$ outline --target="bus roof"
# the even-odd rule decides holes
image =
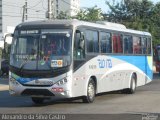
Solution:
[[[25,22],[18,25],[19,26],[33,26],[31,25],[38,26],[53,25],[72,26],[76,27],[81,26],[85,26],[97,28],[105,29],[109,30],[118,31],[130,33],[134,34],[145,35],[150,36],[152,35],[148,32],[135,30],[129,29],[124,28],[126,27],[115,27],[111,25],[111,26],[106,24],[104,25],[100,23],[96,23],[81,21],[74,19],[72,20],[43,20],[39,21]],[[109,22],[108,23],[109,25]]]

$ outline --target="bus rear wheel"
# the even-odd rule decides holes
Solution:
[[[42,104],[44,102],[44,98],[34,97],[31,98],[34,103],[37,104]]]
[[[131,78],[130,86],[131,87],[127,89],[126,92],[128,94],[134,94],[136,90],[136,77],[134,73]]]
[[[82,99],[84,103],[92,103],[94,101],[96,92],[96,86],[94,80],[91,78],[90,78],[87,89],[87,96],[84,96],[83,99]]]

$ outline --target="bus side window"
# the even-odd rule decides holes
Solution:
[[[123,51],[123,43],[122,36],[119,34],[113,34],[112,38],[113,46],[113,53],[122,53]]]
[[[147,38],[147,54],[151,54],[151,38]]]
[[[74,48],[74,59],[79,59],[77,60],[82,59],[84,59],[85,55],[85,50],[84,43],[85,45],[84,39],[84,35],[81,31],[77,30],[75,35]]]
[[[112,51],[111,37],[111,34],[109,33],[101,32],[100,35],[100,43],[101,49],[101,53],[111,53]]]
[[[87,48],[87,52],[90,53],[98,53],[99,52],[99,48],[98,37],[98,32],[93,30],[86,30],[86,34]]]
[[[139,37],[133,36],[133,48],[134,54],[142,54],[141,47],[141,38]]]
[[[133,43],[132,36],[125,36],[123,37],[124,45],[124,53],[127,54],[132,54],[133,52]]]
[[[141,41],[142,45],[142,54],[146,54],[147,52],[147,38],[143,37]]]

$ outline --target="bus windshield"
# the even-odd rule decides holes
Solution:
[[[39,31],[41,32],[32,32],[28,30],[24,32],[25,31],[20,31],[19,34],[14,36],[12,46],[11,59],[10,63],[11,65],[20,69],[33,70],[51,70],[56,68],[63,67],[67,66],[71,64],[71,30],[65,29],[67,30],[51,29],[43,29]]]

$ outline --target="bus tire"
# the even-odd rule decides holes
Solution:
[[[44,102],[44,98],[34,97],[31,98],[34,103],[37,104],[42,104]]]
[[[134,94],[136,90],[136,77],[134,73],[131,78],[130,86],[131,87],[127,89],[127,93],[130,94]]]
[[[91,78],[90,78],[87,88],[87,96],[84,96],[82,99],[84,103],[92,103],[94,101],[96,92],[96,85],[93,79]]]
[[[121,91],[122,93],[127,94],[134,94],[136,90],[136,77],[134,73],[131,78],[130,87],[131,88],[124,89]]]

